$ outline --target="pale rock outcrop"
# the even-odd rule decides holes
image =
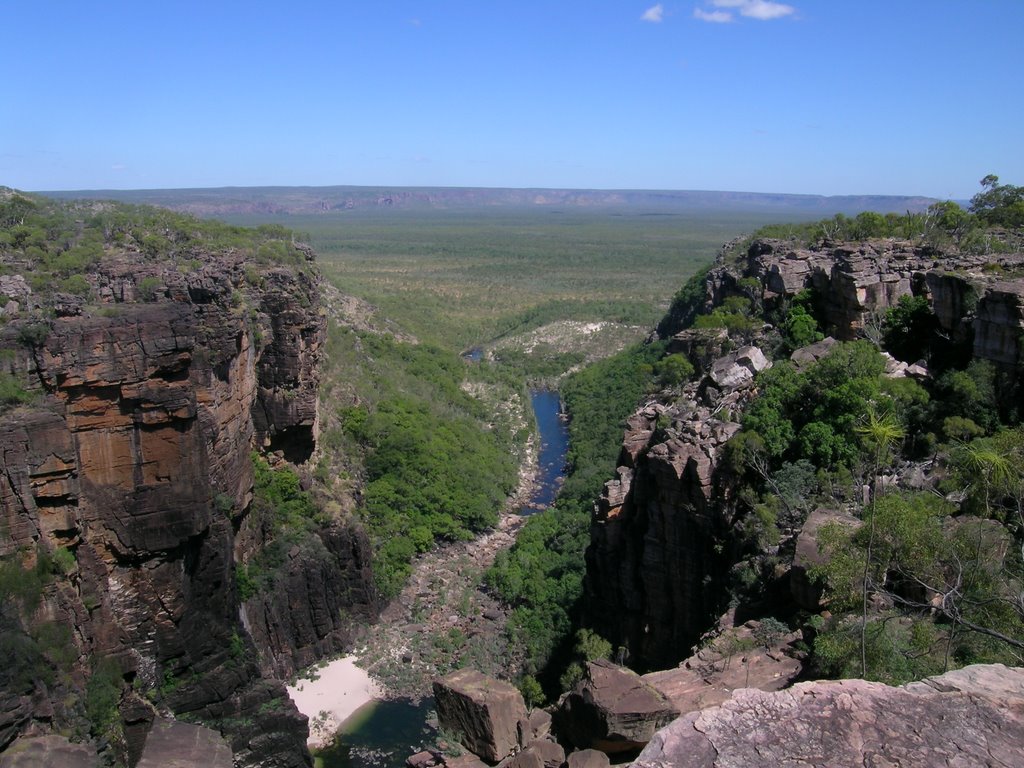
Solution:
[[[979,765],[1007,768],[1020,766],[1024,739],[1024,669],[979,665],[898,687],[859,680],[804,682],[777,693],[742,688],[721,705],[684,715],[655,736],[633,764],[634,768],[718,768],[759,765],[797,765],[821,768],[856,765],[953,766]]]
[[[755,688],[766,691],[780,690],[792,684],[802,670],[803,653],[795,646],[802,638],[802,632],[783,633],[776,637],[766,637],[760,621],[751,620],[737,627],[727,626],[719,635],[675,668],[644,674],[641,679],[662,693],[682,714],[722,703],[736,690],[743,688]],[[719,623],[729,623],[732,618],[728,613]]]
[[[135,768],[232,768],[232,752],[226,741],[215,731],[198,725],[177,721],[171,721],[160,719],[155,722],[149,734],[140,760]]]

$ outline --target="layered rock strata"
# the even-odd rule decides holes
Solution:
[[[748,346],[716,361],[703,381],[687,386],[678,402],[670,408],[656,404],[646,405],[628,420],[616,478],[608,482],[596,504],[592,523],[585,584],[588,617],[634,667],[653,670],[673,665],[682,659],[718,613],[728,566],[727,541],[732,524],[727,486],[716,473],[723,446],[741,428],[737,422],[725,420],[749,399],[754,375],[770,365],[758,348]]]
[[[704,377],[673,394],[671,403],[647,402],[628,420],[617,468],[594,507],[585,581],[585,608],[588,622],[613,643],[631,666],[643,670],[670,667],[681,661],[726,607],[721,602],[730,569],[738,562],[744,530],[731,489],[730,471],[722,462],[724,444],[738,431],[745,405],[756,395],[754,376],[769,365],[758,347],[736,347],[745,342],[718,328],[678,328],[693,307],[675,307],[661,329],[669,334],[667,351],[686,355]],[[724,255],[704,279],[702,311],[708,312],[731,296],[745,296],[767,314],[784,308],[796,295],[809,288],[831,338],[793,353],[797,368],[813,363],[838,341],[881,332],[881,316],[904,296],[923,296],[934,312],[938,329],[933,342],[962,363],[975,359],[989,361],[1006,372],[1010,392],[1024,354],[1024,254],[944,255],[908,242],[885,240],[802,248],[780,240],[758,240],[738,257]],[[793,580],[794,594],[779,597],[811,608],[818,600],[801,564]],[[924,367],[888,359],[888,376],[928,377]],[[798,530],[784,532],[784,559],[790,559]],[[769,327],[746,334],[762,339]]]
[[[854,340],[887,309],[896,305],[902,296],[924,296],[935,313],[943,338],[950,344],[962,346],[965,354],[1011,367],[1023,359],[1024,322],[1024,254],[946,255],[915,243],[885,239],[860,243],[826,244],[815,247],[796,247],[782,240],[755,240],[740,263],[721,263],[711,270],[706,281],[705,306],[718,306],[729,295],[741,294],[740,280],[755,279],[762,285],[761,299],[767,307],[811,288],[829,333],[842,340]]]
[[[101,313],[68,312],[27,334],[25,324],[9,323],[0,342],[14,353],[13,369],[26,371],[38,391],[38,405],[6,414],[0,427],[0,519],[6,535],[0,538],[0,553],[31,570],[39,559],[63,551],[68,575],[45,588],[36,617],[70,628],[78,658],[113,658],[124,679],[159,694],[172,711],[216,723],[229,735],[236,765],[308,766],[305,719],[294,709],[279,682],[261,678],[253,643],[241,622],[234,573],[237,554],[258,537],[245,534],[253,488],[252,449],[262,447],[301,460],[312,452],[316,432],[318,367],[325,331],[315,270],[309,267],[264,267],[257,285],[247,280],[245,259],[227,254],[189,271],[126,260],[105,264],[89,278],[107,308]],[[336,636],[345,620],[338,610],[345,596],[373,605],[364,546],[358,534],[339,528],[323,534],[333,558],[333,571],[311,574],[307,583],[286,585],[293,609],[278,632],[253,632],[265,655],[305,661],[338,645]],[[7,690],[0,722],[0,749],[29,724],[60,724],[74,714],[38,680],[24,690]],[[67,686],[82,685],[87,674],[78,663]],[[339,576],[347,590],[336,596],[329,580]],[[139,303],[143,283],[153,295]]]

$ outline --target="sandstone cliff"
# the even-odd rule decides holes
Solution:
[[[19,733],[82,728],[92,698],[100,666],[109,669],[118,715],[107,727],[116,747],[133,760],[158,709],[208,722],[227,734],[238,765],[308,766],[305,719],[293,708],[281,684],[260,671],[289,670],[343,644],[350,627],[339,609],[347,598],[371,614],[375,608],[365,538],[337,523],[324,532],[318,567],[298,582],[289,576],[274,593],[253,598],[250,613],[277,617],[241,623],[235,567],[265,541],[265,534],[252,530],[253,449],[268,450],[298,462],[311,455],[316,437],[318,364],[326,330],[311,253],[293,245],[287,262],[252,264],[252,254],[235,249],[141,252],[122,240],[85,274],[90,299],[25,291],[25,279],[5,284],[7,325],[0,330],[6,373],[26,382],[34,401],[5,414],[0,429],[3,464],[0,479],[0,555],[7,567],[39,575],[40,593],[3,617],[10,637],[39,639],[42,626],[69,633],[62,654],[46,645],[31,669],[7,682],[0,697],[0,750]],[[33,268],[15,253],[7,270]],[[336,582],[348,587],[338,596]]]
[[[682,330],[677,323],[693,316],[685,307],[675,307],[661,329],[669,334],[668,352],[686,355],[703,375],[679,391],[666,392],[662,401],[652,397],[628,422],[616,472],[594,507],[585,583],[585,608],[589,622],[625,654],[632,666],[645,670],[678,664],[725,608],[727,579],[749,543],[743,515],[738,512],[735,483],[722,459],[724,445],[738,430],[744,408],[755,394],[754,375],[770,365],[758,347],[736,348],[751,340],[770,349],[772,329],[749,324],[744,335],[711,328]],[[923,296],[938,322],[932,346],[951,359],[988,361],[1006,373],[1011,388],[1024,356],[1024,255],[945,256],[907,242],[886,240],[802,248],[784,241],[761,239],[737,255],[727,250],[701,283],[688,292],[690,300],[704,314],[733,296],[743,296],[767,315],[782,309],[798,294],[810,288],[827,333],[846,341],[877,331],[881,314],[904,296]],[[786,530],[772,553],[787,564],[792,558],[797,530]],[[928,373],[891,362],[890,376]],[[778,598],[791,601],[788,590]]]

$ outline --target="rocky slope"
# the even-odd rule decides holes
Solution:
[[[738,690],[722,705],[688,714],[656,734],[633,765],[637,768],[661,768],[672,765],[698,767],[764,765],[836,766],[841,765],[962,765],[1019,766],[1024,735],[1024,670],[994,665],[968,667],[897,688],[859,680],[801,683],[787,690],[770,693],[751,689]]]
[[[317,428],[317,369],[326,330],[312,254],[297,247],[292,263],[266,263],[255,271],[244,252],[189,250],[189,259],[145,256],[129,245],[112,248],[86,274],[89,298],[33,292],[18,270],[31,277],[31,263],[8,254],[3,286],[6,325],[0,331],[6,374],[28,383],[32,402],[5,413],[0,430],[3,470],[0,476],[0,553],[6,568],[39,575],[39,594],[4,614],[5,641],[37,645],[30,668],[5,680],[0,701],[0,750],[19,734],[88,729],[124,761],[138,758],[147,729],[158,712],[199,719],[227,734],[237,765],[308,766],[305,723],[270,672],[284,673],[346,643],[350,629],[341,607],[372,614],[376,610],[365,537],[337,522],[312,537],[321,544],[315,556],[297,552],[272,592],[251,597],[241,620],[235,568],[267,541],[268,533],[251,522],[254,448],[299,462],[312,454]],[[98,724],[93,699],[106,678],[114,711]],[[60,654],[38,639],[48,631],[66,636],[68,644]]]
[[[722,460],[724,444],[739,430],[739,417],[754,394],[754,375],[770,364],[758,346],[741,347],[744,336],[730,338],[725,329],[680,329],[686,310],[677,306],[662,327],[670,337],[668,352],[685,354],[704,375],[663,402],[649,401],[628,421],[615,478],[608,483],[595,508],[588,551],[585,606],[590,623],[616,646],[623,646],[632,666],[649,670],[678,664],[726,606],[722,604],[729,569],[737,563],[745,532],[737,508],[733,478]],[[746,297],[766,313],[784,306],[799,293],[811,288],[828,333],[839,339],[853,339],[877,329],[880,314],[904,296],[925,296],[939,323],[933,344],[953,358],[987,360],[1014,377],[1024,356],[1024,255],[945,256],[911,243],[889,240],[801,248],[784,241],[760,240],[736,257],[727,251],[697,289],[697,304],[705,313],[734,296]],[[762,346],[772,343],[764,328],[746,334]],[[907,375],[907,366],[890,363],[890,376]],[[782,546],[794,543],[797,531],[785,531]]]

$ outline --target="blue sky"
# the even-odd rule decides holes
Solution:
[[[331,2],[90,2],[86,0],[4,0],[0,62],[6,75],[0,103],[0,184],[30,190],[287,185],[391,185],[694,189],[830,194],[914,194],[967,199],[987,172],[1007,183],[1024,184],[1024,89],[1019,50],[1024,27],[1024,0],[807,0],[589,1],[335,0]]]

